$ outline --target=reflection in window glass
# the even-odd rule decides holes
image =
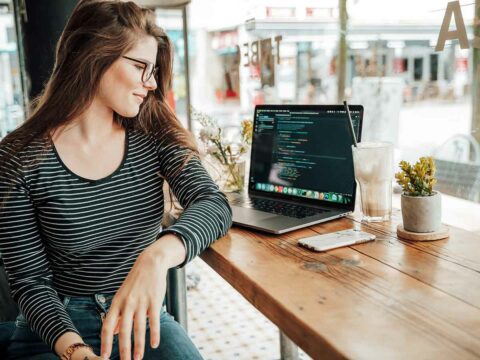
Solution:
[[[423,58],[415,58],[414,61],[414,79],[415,81],[419,81],[423,80]]]
[[[438,79],[438,54],[431,54],[430,57],[430,81],[437,81]]]

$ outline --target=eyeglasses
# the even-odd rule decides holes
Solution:
[[[154,75],[156,75],[158,68],[155,64],[145,61],[133,58],[126,56],[122,56],[122,57],[127,59],[144,65],[144,66],[141,79],[143,83],[145,83]]]

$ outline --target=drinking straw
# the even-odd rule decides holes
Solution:
[[[354,146],[357,147],[357,141],[353,126],[353,124],[347,101],[345,101],[343,102],[348,118],[349,128],[353,143]]]

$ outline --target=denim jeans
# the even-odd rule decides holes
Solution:
[[[114,294],[96,294],[88,297],[78,297],[60,296],[62,301],[75,326],[86,343],[92,346],[96,354],[100,354],[102,320],[108,311]],[[185,331],[163,307],[160,318],[161,332],[160,346],[156,349],[150,348],[150,334],[148,322],[146,331],[144,360],[160,359],[165,360],[193,360],[202,359],[201,355]],[[20,359],[43,360],[58,359],[55,353],[41,339],[36,333],[31,330],[24,316],[20,314],[17,318],[15,331],[11,338],[11,342],[8,349],[8,359],[16,360]],[[119,359],[118,335],[114,335],[113,346],[110,360]],[[132,353],[134,340],[132,331]]]

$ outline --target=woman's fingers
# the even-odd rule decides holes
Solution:
[[[137,310],[135,314],[134,321],[134,360],[139,360],[143,358],[145,345],[146,321],[146,310],[142,308]]]
[[[139,257],[121,287],[113,298],[112,303],[103,324],[102,333],[101,355],[107,358],[111,356],[112,350],[113,336],[118,333],[118,340],[120,360],[131,360],[133,347],[134,358],[142,358],[145,350],[146,337],[146,328],[147,314],[150,327],[150,344],[152,348],[157,348],[160,344],[160,318],[162,302],[165,295],[166,285],[166,273],[165,268],[157,266],[157,262],[139,261]],[[132,331],[134,344],[132,347]],[[146,257],[141,259],[150,259]]]
[[[150,329],[150,344],[152,348],[156,348],[159,346],[160,342],[160,315],[161,305],[156,302],[152,304],[150,308],[148,313]]]
[[[119,333],[120,329],[121,319],[121,315],[118,319],[117,323],[114,330],[114,335],[117,335]]]
[[[127,305],[122,311],[122,317],[120,325],[119,338],[119,351],[121,360],[131,360],[131,340],[133,320],[133,312]]]
[[[114,331],[119,319],[119,313],[117,309],[112,305],[105,318],[103,322],[101,334],[101,356],[104,358],[109,358],[111,354]]]
[[[131,340],[132,338],[132,327],[134,336],[134,360],[142,359],[144,355],[146,331],[147,312],[142,304],[137,303],[135,310],[131,304],[130,306],[125,303],[120,307],[118,307],[113,303],[106,316],[103,323],[101,337],[101,355],[105,358],[110,358],[112,350],[113,336],[118,333],[119,335],[119,351],[121,360],[131,360],[132,348]],[[157,348],[160,343],[160,325],[161,301],[154,301],[148,310],[148,319],[150,326],[150,344],[152,348]]]

